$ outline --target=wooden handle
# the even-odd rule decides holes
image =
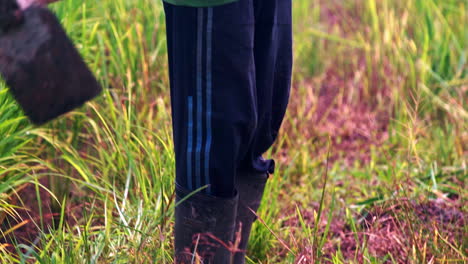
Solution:
[[[32,5],[46,5],[55,2],[56,2],[60,0],[17,0],[17,2],[20,8],[23,10],[27,8]]]

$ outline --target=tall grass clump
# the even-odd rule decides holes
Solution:
[[[172,153],[170,115],[168,106],[167,89],[167,77],[162,6],[152,1],[121,1],[80,2],[64,1],[54,8],[72,39],[76,42],[79,50],[106,89],[97,100],[33,133],[48,150],[40,157],[51,163],[54,171],[42,173],[50,178],[49,186],[55,195],[55,212],[61,215],[56,229],[39,230],[39,243],[28,246],[26,253],[20,251],[19,259],[26,261],[36,260],[40,263],[94,263],[98,262],[135,263],[172,263],[170,247],[170,221],[173,207],[172,182],[174,171],[174,158]]]
[[[14,215],[14,206],[11,202],[11,197],[15,188],[25,183],[27,180],[25,176],[28,170],[27,166],[23,163],[26,158],[23,154],[17,152],[24,145],[28,143],[31,139],[27,132],[28,128],[25,121],[18,108],[11,97],[7,92],[6,88],[2,86],[0,89],[0,111],[2,114],[0,117],[0,191],[2,195],[0,198],[0,223],[4,220],[7,215]]]
[[[41,149],[29,148],[35,140],[34,132],[35,130],[26,119],[4,85],[0,82],[0,184],[0,225],[2,226],[1,233],[2,240],[7,237],[11,237],[14,232],[24,224],[24,220],[17,210],[23,208],[22,196],[17,194],[29,183],[36,182],[37,178],[37,173],[46,168],[47,164],[36,156],[41,153]],[[3,263],[8,263],[15,259],[14,257],[1,255],[0,260]],[[8,247],[8,244],[2,244],[0,248],[2,252]],[[14,218],[19,224],[12,224]]]

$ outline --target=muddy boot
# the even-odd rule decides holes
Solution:
[[[252,211],[257,212],[261,202],[268,176],[266,173],[239,173],[239,174],[236,180],[236,185],[239,195],[239,199],[238,212],[236,222],[237,223],[236,232],[241,230],[240,234],[241,238],[238,248],[239,251],[235,254],[234,264],[244,264],[247,246],[253,222],[255,221],[257,217]]]
[[[231,251],[235,228],[235,221],[237,212],[238,200],[238,195],[231,198],[221,198],[198,193],[186,198],[191,193],[177,185],[176,190],[176,202],[182,201],[175,209],[175,252],[176,264],[189,264],[194,260],[201,259],[203,264],[231,264],[234,255]]]

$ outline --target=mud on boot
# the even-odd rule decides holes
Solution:
[[[205,264],[231,264],[234,256],[232,252],[232,243],[236,226],[235,221],[237,213],[238,201],[238,195],[230,198],[224,198],[207,195],[199,192],[189,196],[191,192],[176,185],[176,199],[177,205],[175,209],[175,263],[180,264],[185,264],[192,263],[192,260],[198,258]]]
[[[236,223],[237,223],[236,232],[240,231],[240,242],[238,246],[238,251],[235,255],[234,264],[244,264],[247,247],[253,222],[257,219],[256,215],[252,212],[257,212],[261,202],[268,177],[269,177],[267,173],[244,173],[238,173],[236,180],[236,185],[239,195],[239,199]]]

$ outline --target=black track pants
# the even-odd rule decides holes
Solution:
[[[277,137],[287,106],[289,95],[291,78],[292,56],[291,0],[239,0],[238,2],[210,8],[195,8],[165,4],[170,73],[171,96],[176,162],[176,183],[192,191],[205,186],[204,192],[211,195],[226,197],[234,195],[236,172],[240,170],[248,170],[271,173],[274,169],[274,161],[262,159],[262,154],[269,149]]]

